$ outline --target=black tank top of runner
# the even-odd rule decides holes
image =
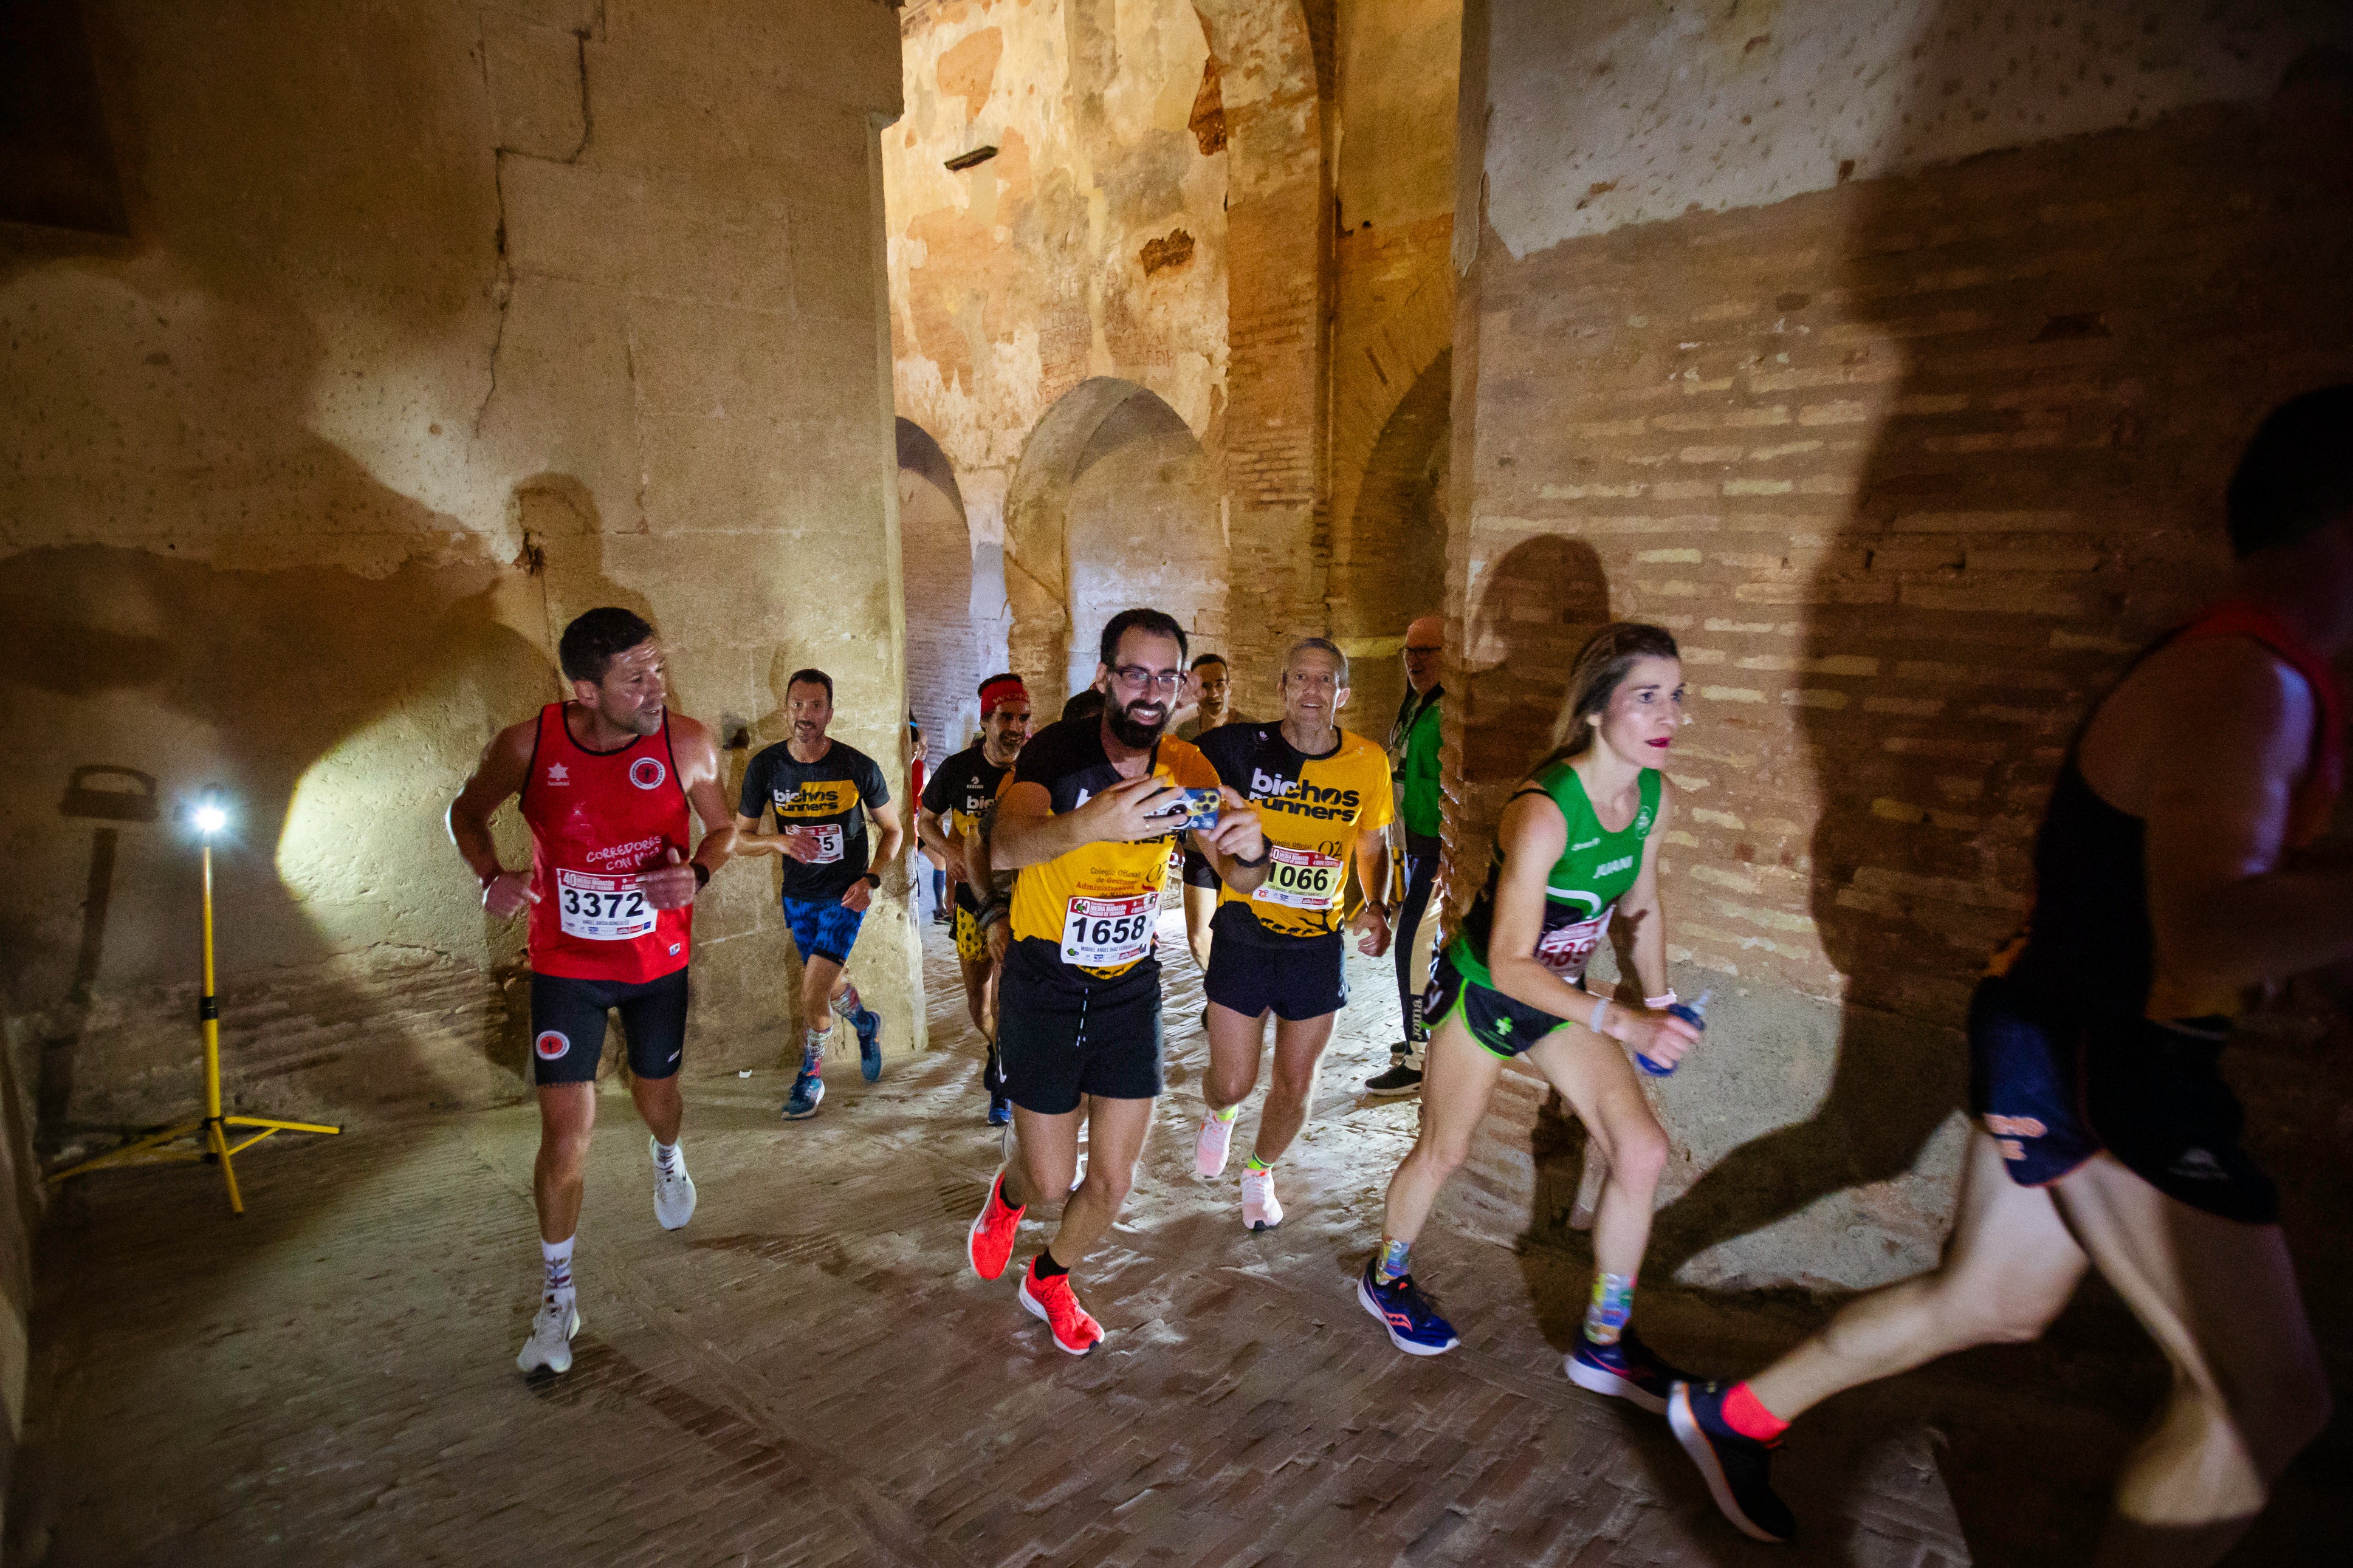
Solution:
[[[2039,998],[2079,1016],[2143,1017],[2169,1021],[2235,1013],[2236,997],[2187,986],[2158,972],[2147,899],[2145,823],[2100,798],[2083,776],[2078,760],[2083,738],[2101,705],[2095,704],[2073,738],[2045,811],[2035,850],[2037,889],[2027,929],[1996,959],[1994,968]],[[2331,667],[2275,617],[2248,604],[2224,604],[2158,639],[2135,659],[2126,675],[2153,653],[2178,641],[2223,637],[2249,637],[2298,672],[2314,691],[2316,721],[2311,761],[2295,793],[2290,843],[2306,845],[2325,827],[2342,782],[2342,697]]]

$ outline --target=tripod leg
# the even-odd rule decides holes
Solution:
[[[215,1118],[206,1123],[207,1137],[217,1158],[223,1174],[233,1213],[241,1216],[244,1210],[233,1168],[231,1154],[221,1121]]]

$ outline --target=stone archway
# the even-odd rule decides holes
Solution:
[[[1357,663],[1352,711],[1355,726],[1369,732],[1383,732],[1404,692],[1402,668],[1396,657],[1404,627],[1413,617],[1444,609],[1451,374],[1451,350],[1440,350],[1398,399],[1375,441],[1353,491],[1353,507],[1335,533],[1329,609],[1335,637]]]
[[[976,593],[975,562],[963,498],[949,459],[931,435],[913,421],[900,416],[895,424],[905,610],[908,700],[925,733],[934,762],[957,747],[977,717],[975,687],[985,671],[979,667],[996,654],[983,595]]]
[[[1195,434],[1166,402],[1145,387],[1117,378],[1097,377],[1080,384],[1050,408],[1029,438],[1015,472],[1006,505],[1006,578],[1011,617],[1009,665],[1029,681],[1042,713],[1092,679],[1096,636],[1108,616],[1134,605],[1151,605],[1174,614],[1199,647],[1224,646],[1229,556],[1213,466]]]

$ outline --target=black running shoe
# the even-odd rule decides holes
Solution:
[[[1365,1087],[1370,1093],[1378,1096],[1401,1096],[1417,1092],[1421,1085],[1423,1074],[1399,1059],[1385,1071],[1366,1080]]]
[[[1796,1529],[1793,1515],[1769,1485],[1769,1451],[1778,1444],[1759,1441],[1734,1431],[1724,1420],[1720,1410],[1728,1387],[1722,1383],[1676,1383],[1669,1401],[1668,1418],[1677,1440],[1700,1470],[1719,1510],[1735,1527],[1755,1540],[1782,1543],[1793,1539]]]

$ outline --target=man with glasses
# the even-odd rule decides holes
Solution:
[[[1444,693],[1440,681],[1444,647],[1442,617],[1433,615],[1416,618],[1407,629],[1402,654],[1409,688],[1390,733],[1389,751],[1397,788],[1405,889],[1393,934],[1395,964],[1405,1036],[1393,1048],[1391,1068],[1367,1080],[1365,1088],[1376,1095],[1406,1095],[1419,1089],[1429,1031],[1421,1012],[1421,997],[1428,975],[1428,943],[1416,941],[1430,903],[1441,852],[1442,801],[1440,780],[1440,707]]]
[[[1024,1212],[1033,1201],[1066,1199],[1056,1235],[1024,1271],[1018,1295],[1024,1308],[1050,1324],[1057,1346],[1074,1356],[1091,1352],[1104,1331],[1076,1299],[1068,1272],[1111,1227],[1130,1189],[1162,1079],[1159,969],[1154,938],[1172,838],[1187,833],[1229,886],[1247,893],[1266,878],[1269,857],[1256,812],[1218,776],[1195,747],[1163,733],[1185,674],[1186,634],[1165,612],[1138,608],[1118,614],[1103,629],[1096,682],[1107,700],[1096,717],[1051,724],[1022,748],[995,815],[990,842],[994,868],[1017,870],[1010,909],[1011,942],[999,984],[998,1052],[1001,1089],[1013,1102],[1014,1148],[968,1233],[968,1259],[983,1279],[997,1279],[1008,1263]],[[1188,791],[1208,792],[1218,804],[1215,825],[1188,828]],[[1089,1149],[1084,1180],[1072,1191],[1082,1118]]]

